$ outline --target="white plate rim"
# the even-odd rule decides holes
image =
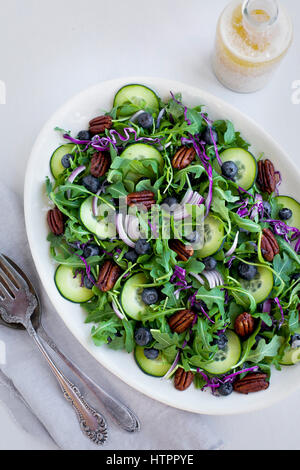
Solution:
[[[188,94],[195,95],[203,99],[203,103],[208,109],[212,106],[221,111],[220,118],[225,115],[236,116],[243,122],[247,122],[252,129],[256,129],[258,135],[281,155],[283,160],[288,162],[289,166],[298,178],[300,174],[297,167],[281,146],[265,131],[259,128],[256,122],[234,107],[223,100],[199,88],[180,82],[163,78],[153,77],[133,76],[101,82],[86,89],[74,96],[61,106],[49,119],[42,128],[33,146],[26,169],[24,188],[24,204],[26,231],[33,259],[41,281],[46,291],[49,284],[49,278],[46,274],[44,267],[39,258],[35,246],[36,241],[31,220],[33,210],[31,196],[31,190],[37,157],[37,151],[43,141],[44,136],[55,121],[62,111],[71,106],[77,100],[106,86],[114,91],[126,84],[133,83],[143,83],[158,91],[163,87],[171,90],[182,91],[183,95]],[[256,394],[258,400],[248,399],[251,395],[246,396],[244,404],[236,407],[232,405],[223,408],[219,406],[213,407],[189,405],[190,389],[186,393],[187,400],[182,400],[183,396],[180,391],[177,399],[166,396],[165,392],[149,391],[143,383],[133,378],[128,378],[123,372],[100,360],[87,342],[83,341],[77,337],[72,326],[66,322],[63,313],[58,307],[58,302],[56,298],[50,296],[50,300],[67,327],[82,345],[100,364],[127,384],[150,398],[157,400],[169,406],[187,411],[201,414],[218,415],[232,415],[260,410],[270,406],[287,397],[293,392],[300,388],[300,373],[298,380],[291,386],[282,388],[275,393],[270,392],[271,386],[267,391]],[[235,128],[239,130],[239,123],[235,121]],[[195,390],[199,394],[199,401],[201,401],[201,391]],[[222,399],[213,397],[217,402]]]

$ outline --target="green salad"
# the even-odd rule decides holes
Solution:
[[[46,178],[46,190],[53,207],[48,213],[50,254],[58,265],[55,275],[55,283],[61,295],[72,302],[81,304],[86,314],[85,322],[91,324],[91,337],[96,345],[133,353],[137,364],[144,373],[173,380],[176,388],[182,392],[192,384],[201,390],[210,389],[215,396],[227,396],[234,392],[247,394],[269,388],[272,366],[279,370],[300,361],[299,284],[300,272],[300,205],[294,198],[279,194],[281,178],[269,155],[251,153],[250,145],[228,120],[211,120],[201,102],[190,108],[184,104],[180,93],[172,94],[165,101],[145,85],[126,85],[116,94],[110,112],[91,118],[88,128],[73,136],[71,131],[57,128],[63,139],[61,146],[55,150],[50,160],[51,178]]]

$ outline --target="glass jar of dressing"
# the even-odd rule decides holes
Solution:
[[[275,0],[234,0],[225,8],[218,21],[213,62],[214,72],[221,83],[228,88],[241,93],[253,92],[262,88],[267,84],[276,68],[287,51],[292,41],[293,33],[293,28],[291,20],[285,9]]]

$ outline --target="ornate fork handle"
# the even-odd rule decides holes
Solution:
[[[81,395],[79,390],[67,379],[64,376],[57,367],[44,347],[36,332],[31,324],[29,324],[27,330],[29,334],[33,339],[49,365],[53,373],[57,379],[64,393],[65,398],[71,403],[76,413],[82,432],[92,441],[97,445],[102,445],[107,439],[107,425],[103,416],[88,405]]]
[[[84,372],[79,369],[77,365],[61,352],[52,339],[45,330],[42,325],[39,325],[38,331],[41,337],[64,362],[82,381],[97,398],[104,405],[106,409],[114,419],[122,428],[128,432],[135,432],[140,430],[140,422],[136,415],[125,405],[115,398],[111,396],[97,384],[87,376]]]

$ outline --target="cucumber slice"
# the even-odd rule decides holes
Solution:
[[[197,250],[197,256],[200,258],[204,258],[210,256],[218,251],[222,245],[224,240],[224,226],[222,222],[214,216],[210,215],[204,220],[204,243],[203,247],[199,250]]]
[[[291,210],[293,214],[292,216],[289,220],[283,221],[289,226],[294,227],[300,230],[300,204],[294,199],[288,196],[279,196],[275,198],[275,199],[278,204],[283,206],[283,208],[287,208]],[[279,220],[280,220],[278,213],[275,218]]]
[[[147,144],[137,143],[138,144],[133,144],[129,146],[122,152],[121,157],[130,160],[141,160],[150,159],[155,160],[158,162],[160,170],[162,171],[164,165],[164,161],[162,156],[160,152],[156,148],[152,146]]]
[[[214,357],[213,362],[203,366],[203,369],[210,373],[214,375],[224,374],[234,367],[234,365],[238,363],[241,355],[241,343],[239,338],[232,330],[227,330],[225,333],[228,339],[228,342],[224,350],[219,350]]]
[[[95,217],[93,214],[92,207],[93,195],[85,200],[82,204],[80,208],[80,219],[85,228],[92,233],[102,240],[109,239],[116,236],[116,228],[114,224],[106,222],[98,217]]]
[[[128,279],[125,283],[121,293],[121,303],[124,310],[126,314],[134,320],[141,321],[142,317],[146,310],[146,304],[142,301],[141,296],[143,289],[140,285],[148,283],[146,277],[143,273],[138,273]]]
[[[292,348],[291,347],[287,348],[282,358],[279,362],[282,365],[286,365],[286,366],[290,365],[294,365],[299,362],[300,362],[300,347],[296,348]],[[295,331],[295,332],[300,334],[300,328]]]
[[[123,87],[119,90],[115,96],[113,106],[115,107],[120,106],[127,102],[133,103],[138,105],[143,100],[145,103],[144,107],[151,109],[157,112],[159,109],[159,101],[157,96],[154,91],[147,87],[142,85],[136,84],[131,84]]]
[[[90,300],[94,295],[93,291],[84,287],[80,287],[81,281],[81,277],[77,276],[75,279],[72,268],[64,265],[60,265],[57,269],[55,275],[55,283],[58,290],[63,297],[68,300],[74,303],[84,303]]]
[[[257,173],[257,163],[255,157],[249,152],[241,148],[232,148],[226,150],[220,154],[220,158],[224,164],[224,162],[231,161],[235,163],[238,169],[238,172],[235,178],[235,182],[241,187],[246,190],[250,189],[253,185],[256,179]],[[214,162],[214,167],[217,173],[221,174],[221,169],[219,165],[217,159]]]
[[[164,162],[163,158],[160,152],[154,147],[150,145],[137,143],[139,144],[133,144],[129,146],[125,149],[121,155],[121,157],[130,160],[141,160],[150,159],[154,160],[158,162],[160,174],[163,172]],[[144,175],[136,173],[131,170],[125,175],[124,182],[126,188],[129,192],[133,192],[134,186]],[[152,178],[155,176],[154,172]]]
[[[273,276],[272,272],[268,269],[264,267],[257,267],[257,273],[254,279],[250,281],[239,278],[238,280],[240,281],[242,287],[248,291],[255,299],[256,303],[260,303],[264,301],[270,294],[272,290],[274,282]],[[248,300],[245,295],[236,294],[234,291],[233,294],[236,299],[237,303],[244,305],[248,305]]]
[[[151,360],[147,358],[144,354],[144,348],[140,346],[137,346],[134,353],[135,359],[140,369],[145,373],[152,376],[157,377],[163,377],[167,373],[171,366],[164,358],[160,352],[158,356],[155,360]]]
[[[54,151],[51,157],[50,162],[50,166],[51,172],[54,178],[57,179],[60,174],[65,170],[61,162],[63,156],[67,154],[73,153],[75,146],[74,144],[70,143],[71,144],[66,144],[61,146]]]

